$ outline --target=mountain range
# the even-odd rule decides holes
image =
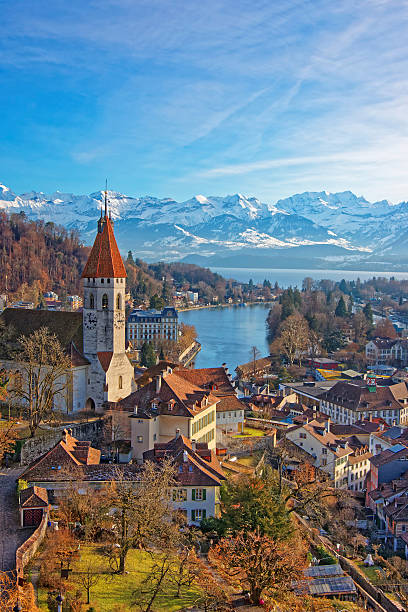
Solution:
[[[198,195],[184,202],[178,202],[171,198],[133,197],[108,190],[109,205],[119,246],[123,254],[132,249],[134,255],[150,261],[164,260],[169,261],[183,260],[201,265],[233,267],[316,268],[326,269],[335,268],[367,270],[408,270],[408,251],[405,247],[408,235],[408,202],[394,204],[386,200],[372,203],[348,191],[339,193],[307,192],[271,203],[264,203],[254,197],[248,197],[238,194],[221,197],[207,197]],[[28,218],[61,224],[70,229],[77,229],[85,243],[92,244],[104,197],[103,190],[87,195],[57,192],[50,194],[31,192],[17,195],[4,185],[0,185],[0,210],[10,213],[24,212]]]

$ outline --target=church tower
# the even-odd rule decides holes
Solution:
[[[83,342],[84,354],[90,363],[88,370],[86,408],[102,411],[104,402],[115,402],[127,396],[134,390],[133,369],[125,352],[125,286],[127,274],[114,236],[112,220],[108,214],[107,193],[105,189],[105,209],[98,222],[98,230],[96,238],[82,275],[84,299],[83,310]]]

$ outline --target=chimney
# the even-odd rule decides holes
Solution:
[[[188,454],[186,450],[184,450],[183,453],[183,461],[185,464],[188,460]]]
[[[194,439],[193,438],[191,442],[192,446],[192,451],[195,452],[196,452],[196,440]]]
[[[139,406],[135,405],[133,410],[133,414],[136,415],[137,415],[138,411],[138,407]]]
[[[176,430],[176,439],[180,437],[180,430],[178,427]]]
[[[368,418],[369,422],[373,422],[373,416],[371,412],[370,411],[369,416]]]
[[[70,436],[72,436],[72,429],[70,428],[68,428],[67,431]]]
[[[162,375],[160,374],[156,376],[155,375],[156,387],[156,393],[159,394],[161,389],[162,377]]]
[[[68,430],[66,429],[64,429],[63,432],[62,440],[66,443],[68,442]]]
[[[328,433],[330,433],[330,428],[331,420],[329,417],[325,422],[325,428]]]
[[[396,419],[393,419],[392,422],[392,426],[395,427],[396,425]]]
[[[317,415],[317,407],[318,406],[314,405],[312,407],[313,414],[313,418],[315,418]]]

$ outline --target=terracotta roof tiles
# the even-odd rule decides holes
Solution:
[[[98,232],[89,257],[82,274],[82,278],[126,278],[127,276],[125,268],[115,239],[112,224],[108,217],[105,217],[102,232]]]

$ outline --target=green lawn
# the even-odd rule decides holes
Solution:
[[[236,463],[251,467],[256,467],[262,456],[262,452],[256,452],[256,453],[238,458]]]
[[[82,545],[81,550],[81,559],[74,565],[70,580],[75,579],[75,571],[80,571],[87,567],[90,560],[94,569],[102,573],[100,581],[91,590],[91,604],[97,604],[99,612],[112,612],[114,606],[120,604],[130,611],[138,608],[131,604],[133,600],[132,594],[147,574],[152,562],[149,554],[143,551],[131,550],[128,555],[126,565],[127,575],[113,575],[109,572],[105,558],[99,553],[97,545]],[[153,606],[154,610],[161,611],[175,612],[188,607],[192,607],[199,591],[195,586],[183,590],[180,598],[174,597],[174,587],[169,586],[166,594],[158,597]],[[48,611],[49,609],[46,603],[47,597],[47,590],[39,588],[38,605],[42,611]],[[84,601],[86,601],[86,592],[84,591]]]
[[[384,573],[381,567],[376,565],[369,567],[365,566],[363,562],[362,561],[355,563],[359,568],[373,584],[380,583],[384,581],[385,577]]]
[[[261,437],[265,436],[265,432],[263,430],[247,427],[245,425],[243,433],[237,434],[232,437],[237,438],[239,438],[247,436]]]

